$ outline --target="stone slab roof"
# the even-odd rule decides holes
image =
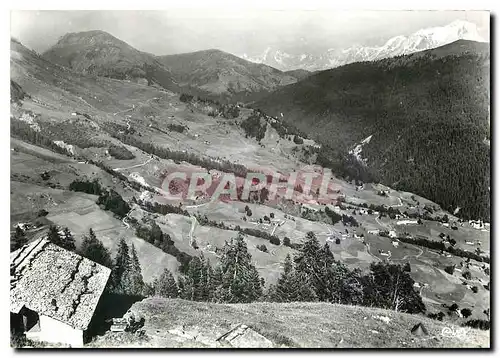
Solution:
[[[41,238],[11,253],[10,258],[11,281],[10,300],[10,311],[17,314],[23,306],[41,315],[45,315],[65,323],[76,329],[87,329],[99,300],[107,283],[111,270],[79,255],[51,243],[45,238]]]

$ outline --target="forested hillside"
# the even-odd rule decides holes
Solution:
[[[254,105],[272,115],[281,116],[324,145],[319,157],[319,163],[330,167],[343,176],[365,180],[378,180],[397,189],[415,192],[438,203],[445,209],[452,211],[459,207],[459,215],[466,218],[490,219],[490,146],[489,94],[490,58],[488,44],[466,41],[459,41],[437,49],[375,62],[357,63],[318,73],[296,84],[284,87]],[[370,136],[370,140],[361,146],[360,156],[356,159],[347,153]]]

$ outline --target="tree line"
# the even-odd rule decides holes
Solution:
[[[207,114],[213,117],[220,116],[227,119],[231,119],[239,117],[240,111],[239,106],[234,104],[222,103],[216,100],[211,99],[207,98],[195,97],[192,95],[183,92],[180,96],[180,101],[186,103],[199,102],[207,104],[207,103],[211,105],[214,109]]]
[[[10,127],[12,136],[28,142],[29,143],[45,148],[57,153],[68,156],[72,157],[73,155],[69,151],[62,147],[56,144],[47,136],[38,131],[37,131],[30,127],[30,125],[20,120],[11,120],[11,124]]]
[[[397,240],[407,243],[428,248],[439,251],[444,251],[448,252],[453,255],[466,258],[473,259],[480,262],[490,263],[490,258],[476,253],[458,248],[451,245],[447,245],[443,242],[419,237],[414,238],[402,236],[397,238],[399,239]]]
[[[141,141],[130,135],[115,133],[110,134],[124,143],[140,149],[147,153],[155,155],[163,159],[170,159],[176,161],[184,161],[194,165],[200,166],[209,170],[215,169],[222,172],[231,173],[239,177],[246,177],[247,173],[247,168],[240,164],[232,163],[226,160],[221,160],[219,161],[208,158],[204,158],[192,153],[190,153],[179,151],[174,151],[167,148],[157,146],[151,143],[146,143]]]
[[[144,283],[141,268],[134,245],[128,246],[123,238],[119,241],[116,256],[112,259],[109,251],[96,236],[92,229],[83,238],[81,247],[76,251],[73,238],[67,239],[69,230],[64,230],[63,236],[54,225],[49,230],[49,240],[100,264],[112,269],[108,290],[115,293],[129,295],[155,295],[172,298],[177,297],[190,300],[226,303],[246,303],[258,301],[283,302],[327,302],[385,308],[408,313],[419,313],[425,311],[425,307],[419,294],[413,288],[414,281],[409,274],[411,268],[409,264],[403,266],[386,263],[372,263],[369,273],[364,274],[358,269],[351,270],[345,265],[335,259],[327,243],[322,247],[313,232],[309,232],[293,258],[288,254],[283,264],[283,270],[276,284],[271,286],[265,291],[265,281],[259,274],[253,262],[243,235],[240,233],[223,246],[219,262],[214,268],[203,256],[190,258],[176,281],[171,272],[167,269],[149,285]],[[142,231],[139,235],[156,245],[169,245],[170,238],[165,236],[158,225],[154,224],[150,231]]]
[[[413,288],[414,280],[409,276],[410,264],[403,266],[384,263],[375,263],[371,265],[369,274],[362,274],[359,269],[351,270],[340,262],[335,260],[327,244],[322,247],[311,231],[297,250],[300,251],[292,258],[289,254],[282,265],[284,269],[277,282],[265,292],[263,279],[259,275],[248,252],[244,237],[240,234],[225,245],[218,265],[214,269],[203,256],[191,260],[185,273],[176,280],[168,269],[156,280],[148,294],[169,297],[176,297],[198,301],[234,303],[244,303],[257,301],[280,302],[327,302],[385,308],[410,313],[425,312],[425,307],[419,294]]]

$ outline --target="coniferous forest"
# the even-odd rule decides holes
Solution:
[[[350,179],[360,179],[364,181],[379,181],[396,189],[414,192],[438,203],[446,210],[461,208],[458,215],[464,218],[490,220],[490,137],[489,106],[490,70],[488,45],[461,40],[434,50],[380,61],[355,63],[319,73],[300,82],[280,89],[254,105],[271,115],[284,114],[284,120],[290,122],[324,145],[318,157],[318,164],[331,168],[338,174]],[[362,146],[361,161],[348,153],[369,135],[371,140]]]

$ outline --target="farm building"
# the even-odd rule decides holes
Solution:
[[[80,347],[84,344],[84,333],[87,329],[110,275],[110,269],[51,243],[43,237],[11,253],[10,262],[11,287],[10,292],[11,329],[15,329],[23,331],[28,339]]]
[[[473,228],[478,229],[484,229],[484,225],[482,221],[480,220],[474,221],[476,220],[469,220],[469,223]]]

